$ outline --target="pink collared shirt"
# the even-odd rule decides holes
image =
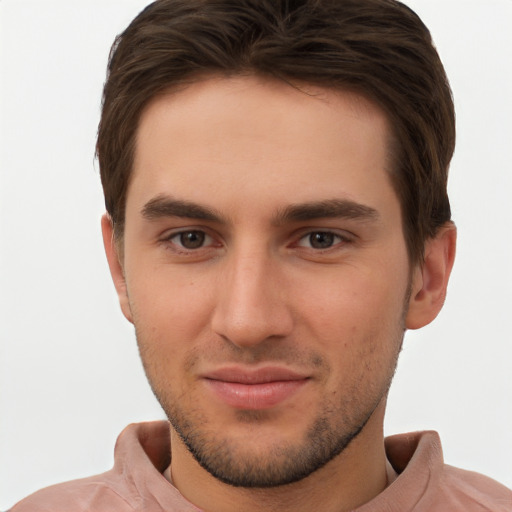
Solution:
[[[135,511],[154,512],[201,512],[198,508],[186,500],[163,474],[170,463],[169,423],[162,421],[129,425],[120,435],[116,443],[114,468],[100,475],[51,486],[34,493],[14,506],[10,512],[131,512]],[[418,432],[389,437],[385,440],[387,457],[396,475],[389,471],[391,484],[380,494],[354,512],[512,512],[512,491],[493,480],[482,475],[455,468],[444,464],[439,436],[434,432]]]

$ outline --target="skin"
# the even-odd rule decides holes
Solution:
[[[151,386],[171,421],[172,482],[188,500],[206,511],[257,510],[349,510],[377,496],[387,485],[382,430],[386,398],[406,328],[418,328],[434,319],[442,306],[455,249],[455,229],[449,224],[426,244],[424,264],[410,266],[402,228],[400,204],[388,178],[389,123],[381,110],[370,101],[351,93],[306,86],[299,90],[283,83],[249,76],[229,78],[210,77],[181,91],[154,98],[143,113],[138,130],[134,167],[128,192],[122,262],[112,239],[112,227],[106,215],[102,223],[107,256],[124,315],[135,325],[141,356]],[[299,375],[297,387],[272,404],[250,390],[244,402],[228,403],[212,384],[211,372],[230,370],[246,373],[270,368]]]

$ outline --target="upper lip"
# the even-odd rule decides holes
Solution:
[[[206,379],[243,384],[262,384],[272,382],[282,381],[305,380],[308,376],[288,368],[275,366],[269,366],[257,368],[251,368],[236,366],[229,366],[220,368],[203,373],[202,377]]]

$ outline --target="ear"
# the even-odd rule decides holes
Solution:
[[[127,320],[133,323],[132,315],[128,295],[125,277],[123,268],[117,245],[116,245],[114,237],[112,221],[108,214],[104,214],[101,220],[101,224],[104,246],[111,274],[115,288],[116,289],[122,311]]]
[[[424,260],[422,264],[418,264],[413,273],[412,279],[411,296],[409,302],[409,308],[405,323],[407,329],[418,329],[428,324],[434,320],[444,305],[448,282],[455,257],[456,239],[456,227],[451,221],[440,228],[435,237],[428,240],[425,245]]]

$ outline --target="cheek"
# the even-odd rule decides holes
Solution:
[[[334,400],[346,400],[350,397],[356,401],[373,400],[381,395],[389,385],[395,368],[403,337],[403,298],[397,290],[384,285],[373,280],[351,280],[346,279],[343,286],[332,286],[328,293],[314,293],[309,304],[309,314],[303,338],[315,340],[316,347],[329,363],[331,371],[326,382],[326,395]]]
[[[206,284],[188,278],[181,273],[172,273],[164,268],[154,272],[146,271],[130,275],[144,277],[134,278],[128,282],[128,290],[131,308],[137,332],[137,339],[145,364],[151,365],[154,371],[169,373],[170,368],[182,368],[187,355],[200,344],[205,335],[211,308],[211,301]]]
[[[393,346],[402,329],[404,310],[404,299],[406,295],[407,283],[380,278],[375,273],[353,272],[321,281],[313,281],[302,285],[308,290],[307,296],[302,296],[298,307],[304,313],[299,316],[304,319],[308,329],[314,331],[316,339],[325,344],[325,349],[338,352],[338,358],[343,359],[348,354],[356,354],[367,353]]]
[[[139,350],[144,369],[154,391],[158,397],[174,396],[174,399],[184,393],[190,384],[186,370],[202,338],[197,301],[191,301],[187,293],[177,294],[174,288],[154,289],[160,285],[148,279],[141,288],[133,285],[131,305]]]
[[[186,325],[195,326],[200,319],[201,313],[211,304],[210,287],[204,276],[192,274],[185,269],[176,268],[166,264],[149,267],[138,267],[128,274],[132,277],[127,283],[130,302],[139,313],[139,319],[145,322],[151,321],[155,326],[162,325],[173,325],[175,330],[182,330]]]

